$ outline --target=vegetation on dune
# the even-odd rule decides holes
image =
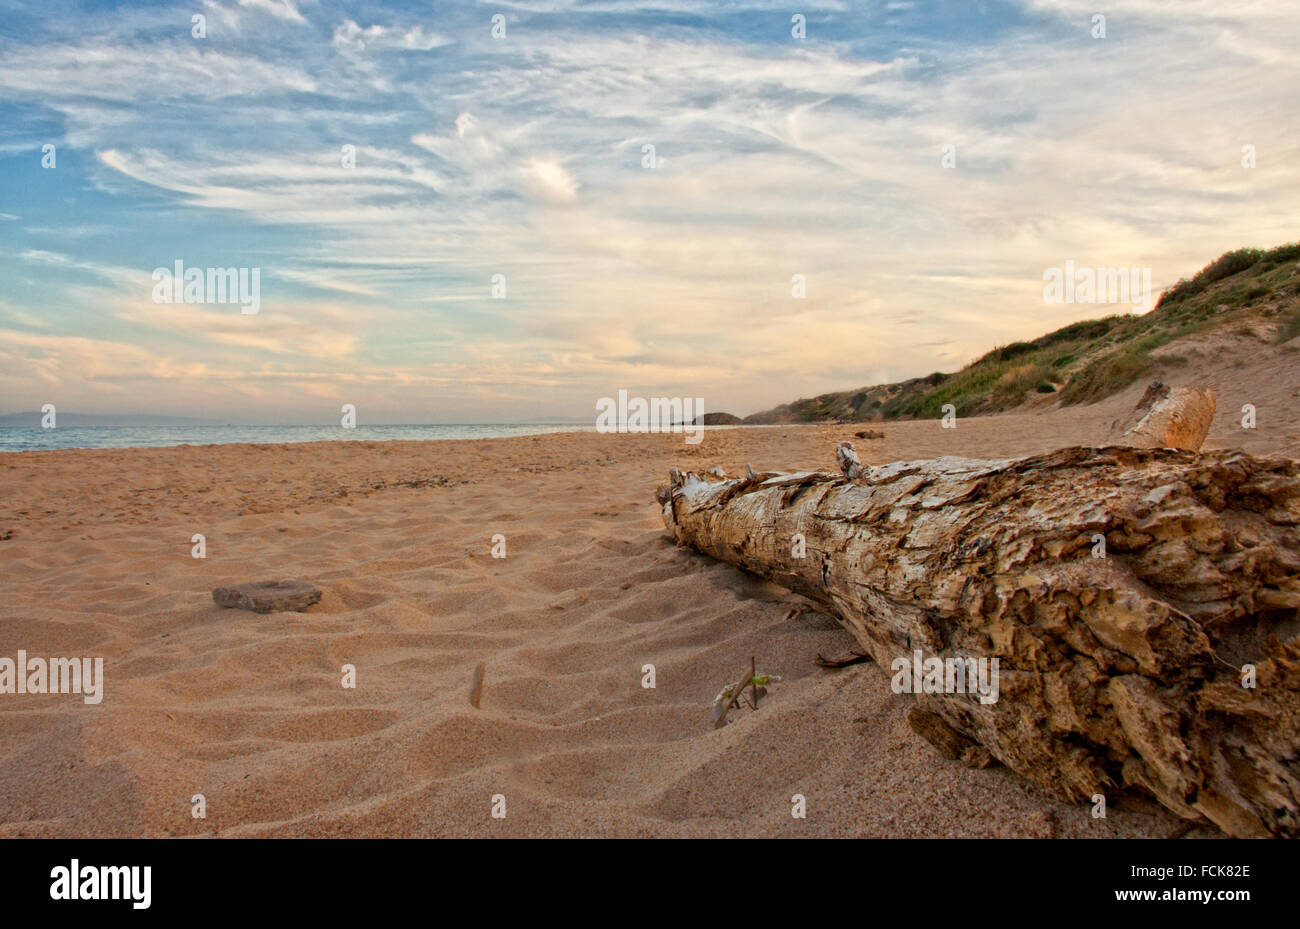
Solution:
[[[1276,341],[1280,344],[1300,336],[1300,307],[1294,307],[1283,317]]]
[[[1157,367],[1177,364],[1185,360],[1163,348],[1193,333],[1232,326],[1248,334],[1271,329],[1278,344],[1300,336],[1300,242],[1265,250],[1245,248],[1225,253],[1188,280],[1181,280],[1163,292],[1151,312],[1079,321],[1035,339],[999,346],[954,374],[936,372],[926,377],[803,399],[745,418],[745,423],[776,423],[941,417],[948,403],[962,415],[978,415],[1013,408],[1033,398],[1070,404],[1098,401],[1151,374]]]
[[[1266,251],[1250,248],[1245,248],[1226,253],[1196,274],[1191,280],[1181,280],[1163,293],[1157,307],[1169,302],[1176,302],[1204,292],[1211,284],[1261,264],[1267,264],[1269,271],[1280,263],[1300,259],[1300,243],[1292,243]]]
[[[1241,249],[1226,253],[1188,280],[1181,280],[1163,293],[1151,313],[1127,318],[1115,344],[1073,371],[1060,399],[1065,403],[1089,402],[1103,399],[1150,373],[1156,365],[1153,351],[1196,332],[1280,316],[1297,311],[1299,289],[1296,274],[1300,243],[1284,245],[1268,251]],[[1162,353],[1159,360],[1165,364],[1178,363],[1179,356]],[[1279,306],[1268,305],[1269,297],[1279,298]]]

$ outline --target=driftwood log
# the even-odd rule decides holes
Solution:
[[[1216,401],[1212,391],[1187,386],[1173,389],[1157,379],[1148,387],[1129,416],[1112,425],[1113,444],[1149,448],[1176,448],[1196,451],[1200,449],[1209,433],[1216,410]]]
[[[1140,788],[1186,819],[1212,822],[1232,836],[1300,836],[1300,469],[1294,460],[1130,447],[1072,448],[1020,460],[992,461],[946,458],[864,468],[847,442],[838,453],[842,473],[752,473],[739,480],[673,470],[658,496],[666,525],[679,543],[766,577],[811,599],[836,616],[887,672],[897,659],[998,659],[999,686],[995,702],[971,693],[917,693],[914,729],[977,764],[982,750],[1039,786],[1072,803]]]

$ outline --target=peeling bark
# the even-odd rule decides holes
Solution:
[[[1210,821],[1232,836],[1300,835],[1300,466],[1293,460],[1127,447],[1071,448],[1020,460],[988,461],[948,458],[862,468],[850,447],[837,453],[842,473],[758,474],[728,481],[679,471],[659,494],[666,525],[678,542],[784,585],[836,614],[883,669],[919,650],[925,658],[999,659],[1000,693],[995,703],[969,693],[919,693],[916,725],[972,761],[963,738],[1052,794],[1076,803],[1126,787],[1141,788],[1184,818]],[[1255,688],[1242,686],[1243,667],[1255,666]],[[795,533],[804,536],[806,557],[796,558]]]

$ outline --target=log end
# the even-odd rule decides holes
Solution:
[[[1132,412],[1114,431],[1120,433],[1118,440],[1120,444],[1146,448],[1173,448],[1195,451],[1200,450],[1209,432],[1216,409],[1216,401],[1212,390],[1187,387],[1172,389],[1158,380],[1148,387]]]

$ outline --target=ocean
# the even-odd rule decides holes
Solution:
[[[272,444],[323,441],[375,441],[475,439],[547,434],[561,432],[595,432],[595,424],[529,424],[358,425],[354,428],[344,428],[340,425],[256,426],[222,425],[68,426],[45,429],[38,426],[0,426],[0,452],[83,448],[120,448],[243,443]]]

